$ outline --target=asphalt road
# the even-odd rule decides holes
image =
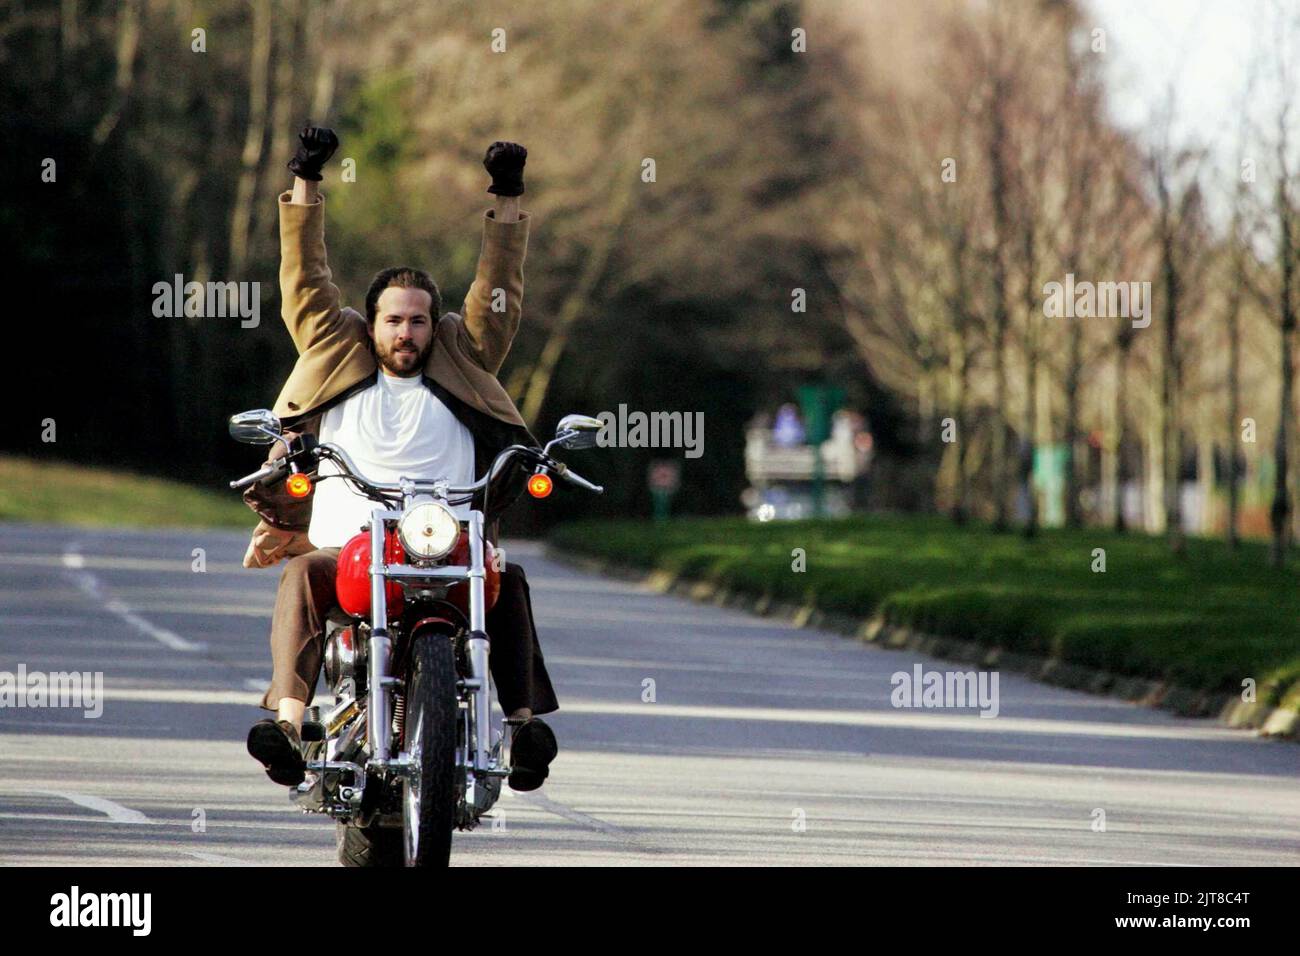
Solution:
[[[1300,747],[1001,674],[998,717],[985,719],[972,710],[894,708],[890,701],[892,673],[963,667],[650,592],[636,585],[597,578],[545,559],[534,544],[507,548],[528,568],[542,641],[563,708],[551,719],[562,748],[546,787],[534,795],[503,795],[494,824],[455,839],[454,865],[933,864],[1295,865],[1300,862]],[[243,749],[269,671],[267,627],[279,571],[241,568],[245,535],[213,532],[127,532],[0,525],[0,672],[101,671],[105,700],[97,719],[70,708],[0,708],[0,864],[334,865],[333,824],[298,812]],[[195,570],[195,548],[203,549],[205,570]]]

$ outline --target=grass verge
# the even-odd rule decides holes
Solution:
[[[977,526],[958,528],[943,518],[924,516],[873,516],[834,520],[756,523],[740,519],[680,519],[660,524],[638,521],[573,523],[554,529],[548,541],[559,549],[726,586],[734,590],[864,618],[879,614],[889,623],[1023,653],[1211,692],[1239,693],[1247,677],[1255,680],[1259,702],[1300,709],[1300,566],[1270,569],[1264,545],[1249,543],[1233,554],[1215,540],[1190,539],[1185,556],[1174,557],[1162,539],[1094,530],[1048,530],[1031,540]],[[1093,571],[1094,549],[1105,550],[1105,572]],[[794,571],[798,548],[803,550],[807,570]]]
[[[257,519],[236,493],[210,490],[172,481],[123,472],[52,462],[47,463],[13,456],[0,456],[0,520],[102,527],[119,526],[142,527],[224,527],[251,530]]]

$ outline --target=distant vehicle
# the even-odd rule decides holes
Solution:
[[[807,518],[815,514],[819,494],[823,516],[844,516],[860,508],[862,487],[872,461],[873,439],[863,416],[845,409],[833,415],[830,438],[818,447],[804,443],[790,444],[790,436],[796,433],[795,423],[791,421],[794,406],[784,406],[778,414],[775,427],[766,416],[757,416],[747,427],[745,453],[746,476],[750,484],[741,497],[749,517],[759,521]]]

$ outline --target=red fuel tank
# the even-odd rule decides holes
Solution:
[[[500,593],[500,573],[497,567],[496,551],[490,543],[485,541],[485,613],[495,605]],[[453,604],[468,618],[469,614],[469,583],[467,581],[453,586],[448,590],[448,600]],[[470,562],[470,553],[468,532],[463,531],[447,560],[449,564],[467,566]]]
[[[370,570],[370,531],[363,531],[354,536],[344,545],[339,554],[336,577],[336,590],[338,603],[345,613],[358,617],[369,618],[371,611]],[[400,583],[391,580],[386,583],[386,600],[389,619],[395,618],[403,611],[404,593]],[[390,529],[385,534],[385,562],[391,564],[405,563],[405,555],[395,532]]]

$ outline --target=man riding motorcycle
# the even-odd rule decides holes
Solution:
[[[339,145],[334,130],[307,126],[300,134],[300,147],[288,165],[295,176],[293,189],[279,195],[282,315],[300,355],[273,408],[286,430],[315,433],[319,441],[340,443],[366,474],[384,482],[405,475],[438,475],[467,486],[510,444],[538,445],[497,377],[520,321],[529,214],[519,208],[527,149],[515,143],[493,142],[484,159],[497,202],[484,213],[481,255],[462,313],[441,314],[441,295],[428,274],[410,267],[387,268],[376,275],[366,296],[366,316],[340,304],[340,291],[331,281],[323,235],[325,197],[319,190],[323,167]],[[251,486],[244,497],[261,517],[243,561],[246,567],[265,567],[286,558],[270,629],[274,676],[260,706],[277,714],[252,725],[246,745],[274,782],[293,787],[305,778],[300,729],[320,671],[326,618],[335,601],[334,585],[339,549],[368,521],[373,503],[337,479],[326,482],[299,501],[277,487]],[[559,709],[536,635],[526,579],[520,566],[507,562],[501,569],[501,595],[487,617],[491,671],[502,708],[513,721],[511,788],[532,791],[544,782],[557,749],[553,731],[536,716]],[[516,471],[503,476],[490,490],[486,519],[491,524],[519,493],[526,476]]]

